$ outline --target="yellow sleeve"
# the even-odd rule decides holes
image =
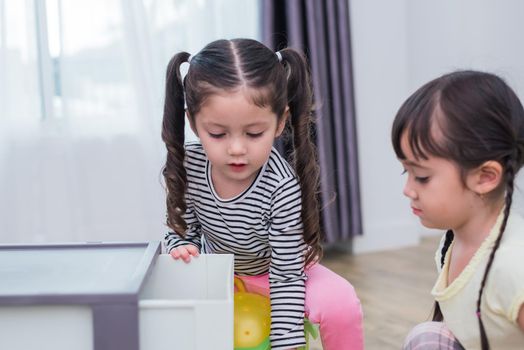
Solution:
[[[495,259],[487,280],[486,289],[486,295],[489,305],[496,311],[504,314],[507,319],[516,324],[519,311],[524,302],[524,245],[512,245],[512,246],[501,248],[495,253]]]

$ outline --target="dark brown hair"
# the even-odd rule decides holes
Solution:
[[[487,278],[506,226],[512,203],[515,175],[522,166],[524,161],[524,111],[521,103],[512,89],[499,77],[493,74],[475,71],[458,71],[440,77],[429,82],[420,88],[405,101],[396,115],[392,129],[392,141],[395,152],[399,159],[407,159],[401,148],[401,138],[405,133],[408,137],[409,145],[417,159],[427,159],[429,155],[451,160],[460,168],[463,181],[468,171],[478,167],[485,162],[491,160],[499,162],[504,170],[503,179],[500,186],[494,192],[495,197],[505,193],[504,215],[500,231],[490,255],[482,280],[476,305],[482,346],[483,350],[489,349],[489,344],[481,316],[481,301]],[[448,229],[442,251],[441,265],[443,264],[445,255],[454,237],[452,231]],[[443,320],[438,302],[435,306],[434,320]]]
[[[293,144],[292,162],[301,185],[303,233],[304,239],[309,248],[305,257],[306,265],[321,258],[319,207],[317,197],[319,172],[316,157],[316,151],[311,138],[312,114],[312,93],[307,62],[303,54],[291,48],[280,49],[281,63],[273,51],[257,41],[249,39],[235,39],[231,40],[218,40],[209,44],[191,58],[189,70],[183,81],[181,77],[180,69],[181,63],[188,62],[190,55],[186,52],[181,52],[174,55],[167,67],[165,102],[163,120],[162,138],[167,148],[167,158],[163,173],[166,182],[167,198],[167,226],[183,237],[187,228],[183,215],[186,210],[185,196],[187,184],[187,177],[183,162],[185,157],[184,140],[185,116],[184,99],[187,105],[187,112],[191,119],[195,117],[208,97],[221,91],[234,91],[244,87],[252,91],[252,102],[259,107],[270,107],[280,120],[289,105],[291,133]]]

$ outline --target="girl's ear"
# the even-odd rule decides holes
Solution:
[[[186,115],[188,122],[189,120],[190,127],[194,134],[198,137],[198,134],[196,126],[194,120],[194,118],[192,118],[186,108]]]
[[[290,114],[289,107],[290,106],[286,106],[285,110],[282,117],[280,119],[278,123],[276,133],[275,132],[275,137],[279,137],[282,133],[285,128],[285,126]]]
[[[503,167],[499,162],[495,161],[486,161],[481,166],[469,172],[467,179],[467,183],[468,187],[476,193],[480,195],[487,194],[496,189],[500,184],[502,180],[503,172]]]

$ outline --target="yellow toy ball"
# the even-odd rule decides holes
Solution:
[[[271,310],[270,300],[266,297],[258,294],[247,292],[241,279],[235,276],[235,285],[239,291],[235,292],[234,301],[234,346],[235,350],[263,350],[270,349],[270,343],[269,339],[271,320],[270,314]]]
[[[268,297],[254,293],[247,292],[244,283],[240,278],[235,276],[234,283],[237,290],[234,297],[234,350],[271,350],[270,346],[271,306],[270,300]],[[304,326],[306,341],[306,345],[297,349],[302,350],[309,350],[309,334],[315,339],[319,336],[317,327],[309,322],[308,318],[304,318]]]

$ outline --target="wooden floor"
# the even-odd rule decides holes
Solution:
[[[415,324],[427,320],[430,316],[433,303],[430,292],[436,277],[434,254],[440,238],[436,237],[426,237],[419,246],[384,252],[364,254],[355,256],[328,251],[322,262],[326,266],[343,276],[351,282],[355,288],[363,306],[364,317],[365,349],[375,350],[400,349],[405,336]],[[319,343],[313,342],[311,350],[321,349]]]

